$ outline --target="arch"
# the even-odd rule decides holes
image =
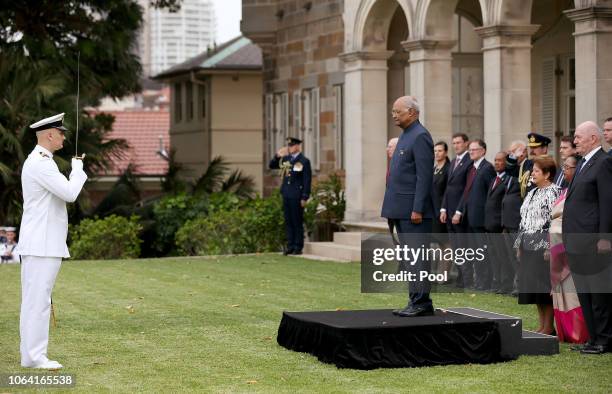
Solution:
[[[456,7],[459,0],[423,0],[418,2],[416,16],[418,22],[415,27],[412,37],[412,39],[448,39],[452,34],[452,22]]]
[[[483,26],[500,25],[530,25],[532,5],[533,0],[479,0],[481,5],[483,17]]]
[[[412,10],[407,0],[361,0],[356,14],[352,39],[352,50],[371,50],[375,51],[382,50],[386,50],[389,28],[393,17],[398,5],[401,7],[406,19],[409,31],[412,31]]]

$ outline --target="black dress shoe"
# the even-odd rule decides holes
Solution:
[[[292,254],[295,255],[301,255],[303,254],[301,250],[295,250],[297,251],[293,251]]]
[[[607,347],[603,345],[587,345],[579,352],[582,354],[603,354],[609,351],[608,347]]]
[[[286,249],[283,251],[283,255],[287,256],[288,255],[292,254],[295,252],[291,249]]]
[[[426,308],[422,308],[408,307],[404,309],[397,311],[397,313],[394,312],[395,315],[402,317],[409,317],[426,316],[430,316],[434,314],[434,310],[432,307]]]
[[[593,346],[594,344],[590,342],[589,342],[582,344],[578,344],[570,346],[570,350],[575,351],[580,351],[587,347]]]

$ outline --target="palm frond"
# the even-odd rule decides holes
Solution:
[[[228,166],[225,160],[222,156],[216,156],[209,164],[202,176],[198,178],[193,187],[194,192],[199,193],[212,193],[220,190],[223,184],[223,179],[228,170]]]

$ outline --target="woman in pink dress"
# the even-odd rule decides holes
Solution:
[[[568,266],[564,246],[562,242],[562,217],[567,188],[565,188],[553,206],[551,214],[552,220],[549,232],[550,236],[550,256],[551,278],[554,318],[556,323],[557,335],[560,341],[574,343],[585,343],[588,339],[588,333],[574,283]],[[565,179],[569,185],[575,173],[577,164],[580,160],[580,156],[572,155],[567,158],[562,166]]]

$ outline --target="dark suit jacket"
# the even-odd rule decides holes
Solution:
[[[569,186],[567,180],[566,182],[565,177],[563,173],[563,168],[562,166],[557,168],[557,171],[555,177],[555,181],[554,183],[558,185],[561,189],[565,189]]]
[[[485,207],[485,229],[490,232],[499,233],[502,231],[502,200],[505,194],[507,181],[511,178],[505,174],[502,177],[500,182],[494,187],[495,179],[491,182],[491,186],[488,191]]]
[[[433,150],[433,142],[430,134],[422,124],[417,120],[406,128],[400,136],[390,163],[388,180],[384,197],[381,216],[392,219],[410,219],[412,212],[418,212],[423,214],[423,218],[433,218],[432,188],[434,159]]]
[[[291,165],[291,169],[288,174],[283,179],[280,191],[283,197],[293,199],[308,200],[311,192],[311,180],[312,174],[310,161],[300,152],[297,157],[294,159],[289,155],[282,158],[283,162],[289,161]],[[279,169],[280,167],[281,158],[276,156],[270,161],[269,166],[270,169]]]
[[[572,234],[579,234],[612,233],[612,204],[610,203],[612,194],[612,158],[600,149],[583,167],[574,177],[569,187],[565,201],[563,216],[562,227],[565,248],[568,253],[581,254],[590,254],[596,252],[596,243],[600,237],[588,236],[572,236]]]
[[[504,186],[505,193],[502,199],[502,227],[511,231],[518,231],[520,224],[521,217],[520,214],[520,208],[522,204],[522,200],[518,178],[511,176],[507,176]]]
[[[487,198],[488,190],[491,186],[496,174],[493,165],[485,159],[481,162],[477,171],[470,190],[467,199],[461,198],[457,208],[462,214],[462,220],[467,220],[470,227],[484,227],[485,206]]]
[[[466,182],[467,172],[473,163],[469,156],[469,153],[466,153],[460,162],[459,166],[452,171],[452,167],[454,160],[451,163],[451,167],[449,167],[449,172],[447,184],[444,196],[442,202],[441,207],[447,210],[447,222],[450,223],[460,201],[464,191]],[[439,217],[439,212],[437,214]]]

